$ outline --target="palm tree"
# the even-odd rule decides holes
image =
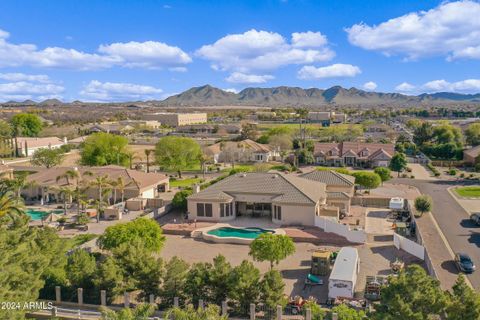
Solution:
[[[72,202],[72,198],[76,195],[75,190],[73,190],[68,187],[64,187],[60,186],[61,187],[54,187],[50,189],[54,190],[57,193],[62,200],[64,212],[64,215],[68,214],[67,213],[67,203],[71,203]]]
[[[150,149],[145,149],[144,152],[146,156],[147,173],[149,173],[150,165],[150,163],[149,158],[151,154],[154,150]]]
[[[59,180],[60,180],[64,178],[66,179],[67,185],[70,185],[70,179],[75,179],[76,183],[76,186],[78,186],[80,175],[77,169],[70,169],[66,171],[61,175],[57,176],[56,181],[58,184]]]
[[[210,157],[204,153],[200,153],[199,157],[199,161],[201,165],[201,167],[203,179],[205,179],[206,165],[206,163],[212,158]]]
[[[19,203],[17,198],[15,194],[9,186],[5,184],[0,184],[0,217],[7,216],[11,218],[12,220],[19,216],[23,214],[23,204]]]
[[[115,182],[115,191],[117,190],[120,192],[121,196],[121,200],[122,204],[124,202],[125,190],[127,187],[133,184],[133,181],[131,181],[127,183],[126,182],[124,178],[120,176],[117,179]],[[116,195],[115,198],[116,200]]]
[[[97,176],[92,182],[91,180],[90,185],[98,189],[98,205],[96,217],[97,221],[97,223],[99,222],[100,212],[102,208],[104,192],[110,185],[108,175]]]

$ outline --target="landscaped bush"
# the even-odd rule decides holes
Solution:
[[[448,170],[448,174],[452,176],[455,176],[457,174],[457,170],[453,168],[452,168]]]
[[[430,169],[436,177],[441,175],[440,174],[440,173],[436,167],[434,167],[430,162],[428,163],[427,164],[428,169]]]

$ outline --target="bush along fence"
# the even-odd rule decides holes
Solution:
[[[107,305],[107,294],[106,290],[100,290],[100,305],[94,304],[85,304],[83,298],[83,288],[77,288],[77,302],[66,301],[62,301],[61,295],[61,286],[55,286],[55,301],[53,301],[55,305],[51,310],[51,317],[60,317],[63,315],[72,315],[79,316],[79,320],[82,316],[101,317],[99,310],[103,307],[118,311],[123,308],[131,308],[135,306],[131,301],[131,297],[129,292],[125,292],[123,296],[123,304]],[[220,308],[220,315],[235,319],[264,320],[274,320],[291,319],[293,315],[296,319],[312,320],[312,312],[310,308],[305,308],[302,313],[299,309],[295,312],[280,305],[274,307],[270,307],[265,305],[252,303],[242,307],[240,312],[231,310],[226,300],[222,302]],[[164,318],[166,310],[156,310],[153,316],[146,318],[150,320],[159,320]],[[157,306],[156,297],[151,293],[148,298],[148,303]],[[172,307],[182,307],[179,297],[174,297]],[[206,306],[203,300],[199,298],[197,307],[203,310]],[[330,319],[334,320],[338,320],[338,315],[334,312],[330,314]]]

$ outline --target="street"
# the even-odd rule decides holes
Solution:
[[[460,252],[467,253],[473,260],[477,267],[480,267],[480,227],[475,225],[470,221],[468,212],[464,210],[450,194],[447,189],[452,186],[469,184],[468,182],[460,181],[432,180],[431,181],[410,179],[395,179],[395,182],[413,186],[418,188],[422,194],[428,194],[433,200],[433,215],[454,253]],[[477,271],[467,277],[476,290],[480,290],[480,271]],[[445,262],[442,267],[451,272],[459,273],[452,262]]]

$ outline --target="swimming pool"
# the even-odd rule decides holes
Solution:
[[[42,220],[43,218],[49,214],[48,212],[34,209],[26,209],[26,214],[30,216],[31,220],[36,221]]]
[[[224,227],[219,227],[221,228],[214,229],[207,232],[207,234],[215,236],[222,238],[229,238],[233,237],[234,238],[251,239],[255,239],[262,234],[267,233],[274,233],[274,231],[255,227],[242,228]]]

